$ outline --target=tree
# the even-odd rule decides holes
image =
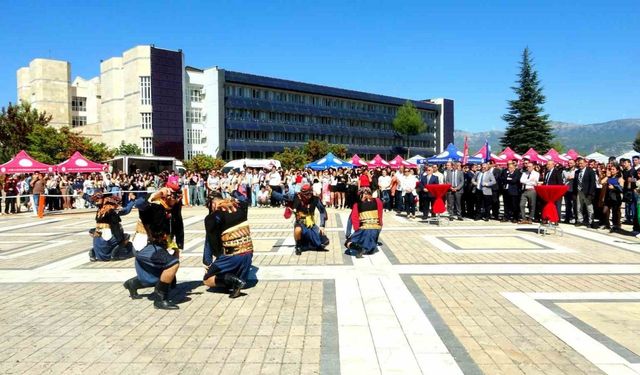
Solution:
[[[312,161],[317,160],[325,156],[329,151],[329,144],[325,141],[309,140],[305,146],[303,146],[303,153]]]
[[[21,100],[20,104],[14,105],[10,102],[7,108],[3,107],[0,116],[0,162],[6,162],[18,152],[23,149],[27,149],[29,143],[28,136],[33,130],[35,126],[47,126],[53,117],[45,112],[39,112],[27,102]]]
[[[310,162],[310,159],[306,153],[298,148],[297,149],[283,148],[285,149],[281,152],[276,153],[271,157],[281,162],[281,167],[285,169],[295,168],[296,169],[300,169],[304,168],[304,165]]]
[[[224,160],[219,158],[216,158],[212,156],[203,154],[199,154],[190,159],[183,162],[184,166],[188,171],[192,171],[199,172],[208,171],[212,169],[220,169],[226,164]]]
[[[635,139],[633,143],[633,147],[634,151],[639,152],[640,152],[640,130],[637,134]]]
[[[343,160],[347,157],[347,151],[348,151],[346,146],[342,144],[330,144],[327,151],[332,153],[337,157]]]
[[[514,100],[509,100],[508,113],[501,118],[508,123],[507,127],[501,141],[503,147],[510,147],[521,154],[531,148],[538,150],[546,150],[550,148],[553,137],[547,114],[543,114],[542,104],[546,103],[546,98],[543,94],[538,75],[533,66],[528,47],[524,49],[516,86],[512,87],[518,98]]]
[[[29,145],[27,148],[28,153],[38,160],[45,163],[52,164],[57,164],[69,158],[74,152],[78,151],[91,161],[102,162],[113,157],[115,150],[110,149],[103,143],[96,143],[87,138],[76,133],[67,127],[63,127],[58,130],[49,126],[36,125],[27,137]]]
[[[550,148],[552,148],[556,150],[557,152],[561,154],[567,151],[567,149],[566,147],[560,140],[556,139],[554,141],[550,142]],[[539,151],[543,152],[542,150]]]
[[[399,135],[404,136],[408,148],[409,146],[409,137],[423,133],[428,129],[422,117],[417,109],[409,100],[404,105],[399,108],[393,121],[393,128]]]
[[[125,143],[123,140],[120,145],[116,150],[116,154],[119,155],[142,155],[142,151],[140,147],[138,145],[130,143]]]

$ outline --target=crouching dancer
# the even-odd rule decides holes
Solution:
[[[122,210],[118,210],[120,201],[119,197],[108,194],[99,193],[89,198],[95,203],[98,208],[95,219],[96,223],[96,228],[88,231],[93,239],[93,246],[89,253],[90,261],[108,261],[125,259],[134,256],[133,246],[129,240],[130,236],[124,232],[121,222],[120,216],[127,215],[135,205],[136,201],[130,201]]]
[[[349,249],[356,251],[356,258],[362,258],[364,254],[370,254],[376,251],[378,244],[378,238],[382,228],[383,204],[381,200],[377,198],[373,198],[370,188],[362,188],[360,192],[360,201],[354,204],[347,224],[346,233],[347,240],[344,245]],[[354,232],[350,233],[353,227]]]
[[[329,245],[329,240],[324,231],[327,215],[326,210],[320,199],[313,195],[311,185],[305,183],[301,188],[300,192],[296,194],[290,208],[287,208],[285,212],[285,219],[291,215],[291,209],[295,213],[294,238],[296,243],[295,248],[296,255],[301,255],[302,250],[319,249],[323,249]],[[320,215],[320,226],[318,227],[315,222],[315,211],[317,207]]]
[[[151,195],[148,201],[144,202],[139,208],[140,219],[148,237],[148,244],[136,254],[135,267],[137,276],[126,281],[123,286],[129,291],[131,298],[136,299],[140,298],[137,292],[138,289],[155,285],[155,297],[154,304],[155,308],[169,310],[178,309],[177,305],[168,298],[170,287],[176,283],[176,276],[179,266],[180,244],[176,244],[172,238],[172,233],[180,241],[184,236],[184,232],[181,214],[178,206],[181,199],[178,187],[170,184]]]
[[[229,297],[236,298],[241,295],[241,289],[245,287],[247,278],[252,264],[253,248],[249,225],[247,218],[249,205],[245,198],[238,194],[233,194],[234,198],[224,199],[220,192],[214,191],[209,195],[208,203],[210,214],[205,218],[206,238],[203,262],[207,270],[203,279],[207,287],[225,286],[231,290]]]

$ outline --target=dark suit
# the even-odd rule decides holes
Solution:
[[[563,185],[564,183],[563,179],[562,172],[559,168],[554,168],[550,171],[547,171],[543,177],[543,185]],[[556,206],[559,217],[562,218],[561,207],[562,200],[560,199],[556,202]]]
[[[588,225],[593,223],[593,215],[594,211],[593,206],[593,201],[596,191],[596,176],[594,171],[590,167],[585,167],[583,171],[579,169],[575,171],[575,176],[573,182],[573,190],[575,198],[575,202],[576,224],[584,223],[584,224]],[[586,210],[588,217],[585,219],[583,215]],[[582,174],[582,178],[580,178],[581,172]]]
[[[420,183],[421,191],[419,197],[421,201],[424,201],[424,205],[422,207],[423,217],[426,218],[431,211],[432,203],[434,198],[432,194],[426,191],[425,190],[425,186],[431,184],[438,184],[439,182],[438,177],[433,174],[429,176],[427,175],[422,175],[420,178]]]
[[[503,173],[503,182],[504,196],[503,194],[505,209],[505,213],[504,220],[514,221],[519,218],[519,206],[521,190],[521,185],[520,180],[522,173],[518,170],[514,170],[513,173],[506,169]]]
[[[454,193],[451,189],[447,194],[447,209],[451,219],[454,215],[460,218],[462,217],[461,204],[463,192],[464,184],[464,176],[462,171],[458,170],[446,170],[445,173],[445,183],[451,184],[451,188],[456,190]]]
[[[492,198],[491,207],[492,215],[495,220],[499,220],[500,204],[500,199],[499,199],[501,187],[501,183],[500,183],[502,175],[502,169],[497,167],[493,167],[492,173],[497,183],[492,187]]]

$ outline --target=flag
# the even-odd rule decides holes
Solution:
[[[487,139],[485,139],[485,147],[484,145],[485,151],[485,158],[484,162],[489,162],[491,159],[491,151],[489,143]]]
[[[465,136],[463,150],[463,154],[462,163],[463,165],[467,164],[468,159],[469,155],[468,142],[468,137]]]

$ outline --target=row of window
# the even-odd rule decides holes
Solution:
[[[187,129],[186,132],[186,138],[187,144],[201,144],[206,143],[206,139],[203,138],[203,131],[200,129]]]
[[[151,137],[142,137],[142,153],[145,155],[153,155],[153,138]]]
[[[72,111],[86,111],[86,106],[87,98],[85,97],[81,97],[73,96],[72,99]]]
[[[191,108],[193,109],[186,110],[186,122],[190,124],[197,124],[202,123],[202,109],[196,108]]]
[[[144,105],[151,105],[151,81],[150,76],[140,76],[140,94],[141,104]]]
[[[204,95],[201,89],[190,89],[190,98],[191,102],[195,102],[198,103],[202,102]]]
[[[235,120],[262,121],[270,123],[281,123],[298,125],[307,124],[317,124],[366,128],[380,130],[393,130],[393,125],[390,123],[366,121],[322,116],[311,116],[298,114],[271,112],[255,110],[239,109],[232,108],[226,110],[227,118]]]
[[[145,113],[141,113],[141,125],[142,129],[152,129],[152,113],[148,112],[143,112]]]
[[[407,145],[407,140],[398,141],[391,138],[378,138],[360,137],[345,135],[328,135],[278,132],[252,131],[238,130],[226,130],[227,139],[231,139],[268,142],[305,142],[312,140],[325,141],[334,144],[357,145],[382,146],[387,146],[392,147],[400,144]],[[420,140],[409,140],[408,147],[415,147],[428,148],[434,146],[432,141]]]
[[[225,87],[225,96],[240,97],[283,102],[310,105],[320,107],[326,107],[356,111],[371,113],[377,113],[391,115],[395,115],[398,107],[388,105],[328,97],[267,89],[228,84]],[[436,113],[433,111],[420,111],[426,119],[436,119]]]
[[[189,160],[198,155],[204,154],[204,152],[202,151],[188,150],[187,153],[187,159]]]
[[[84,126],[87,124],[87,120],[86,116],[72,116],[72,128]]]

